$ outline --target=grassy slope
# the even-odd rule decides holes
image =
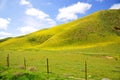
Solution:
[[[0,40],[0,49],[13,49],[11,50],[16,49],[32,48],[31,47],[33,48],[33,46],[35,46],[39,45],[43,43],[53,36],[57,34],[62,32],[63,31],[68,29],[70,25],[73,25],[73,22],[69,23],[63,24],[50,28],[51,29],[46,29],[40,30],[36,32],[22,36],[17,37],[13,38]]]
[[[103,11],[97,12],[85,17],[68,23],[56,26],[52,28],[48,29],[41,30],[24,36],[15,38],[9,39],[5,41],[0,43],[0,48],[3,49],[14,49],[31,48],[38,49],[42,48],[47,49],[83,49],[89,48],[100,47],[105,46],[103,47],[113,44],[111,45],[116,45],[120,44],[119,39],[120,41],[119,30],[115,30],[114,27],[116,27],[120,28],[119,24],[120,22],[120,10],[105,10],[107,11]]]
[[[61,47],[68,45],[67,47],[72,46],[79,46],[84,45],[82,46],[86,45],[105,42],[111,42],[111,43],[116,41],[117,43],[120,39],[119,35],[115,32],[114,27],[117,26],[115,27],[120,27],[119,25],[120,19],[120,15],[119,13],[120,11],[112,10],[107,10],[109,11],[105,11],[97,12],[93,14],[78,20],[77,19],[78,23],[76,22],[75,22],[76,24],[70,28],[68,29],[70,30],[63,31],[63,32],[59,34],[54,36],[44,43],[41,45],[44,47],[58,47],[63,46]]]
[[[114,27],[118,27],[119,28],[120,19],[119,10],[111,10],[107,11],[103,11],[92,14],[81,19],[79,19],[69,23],[61,25],[48,29],[41,30],[27,35],[15,38],[11,38],[0,40],[0,49],[5,49],[5,52],[4,50],[0,50],[0,77],[6,77],[6,79],[5,80],[9,78],[14,77],[19,78],[15,80],[28,80],[27,77],[34,80],[46,80],[46,76],[43,74],[46,73],[46,58],[49,58],[50,70],[53,74],[55,73],[55,75],[50,75],[50,79],[55,80],[75,80],[77,79],[84,80],[84,62],[87,57],[88,63],[88,79],[91,80],[100,80],[103,78],[108,78],[111,80],[120,80],[119,74],[120,70],[120,49],[120,45],[119,30],[115,30]],[[22,50],[22,48],[33,48],[38,49],[42,48],[47,49],[71,49],[70,50],[66,50],[58,51],[35,50],[15,51],[6,49],[18,49]],[[9,52],[10,54],[10,69],[6,70],[2,69],[1,68],[6,66],[6,57]],[[23,64],[23,58],[25,57],[27,61],[27,70],[22,70],[24,69],[20,68]],[[28,70],[30,67],[34,67],[38,70],[34,71],[30,71]],[[16,76],[18,73],[21,74],[28,73],[26,74],[31,76]],[[112,53],[119,53],[117,54],[110,54]],[[62,77],[58,78],[58,76],[59,75]],[[39,77],[43,77],[45,79],[43,79]],[[74,49],[76,50],[71,50],[72,49]]]

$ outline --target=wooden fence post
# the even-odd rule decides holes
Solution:
[[[49,64],[48,57],[46,61],[47,61],[47,72],[49,75]]]
[[[26,60],[24,56],[24,67],[26,71]]]
[[[10,60],[9,62],[10,57],[9,59],[9,53],[7,56],[7,67],[11,66],[10,65]]]
[[[85,80],[88,80],[87,71],[88,73],[87,68],[87,61],[85,59]]]

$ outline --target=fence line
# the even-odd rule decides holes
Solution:
[[[46,59],[47,63],[47,72],[49,75],[49,63],[48,58]]]
[[[85,80],[88,80],[87,71],[88,73],[87,68],[87,61],[85,59]]]
[[[84,67],[85,69],[85,80],[88,80],[88,67],[87,60],[85,60],[85,64],[84,62],[85,66]],[[46,62],[46,70],[47,74],[51,73],[50,72],[49,65],[49,59],[47,57]],[[7,60],[7,67],[10,67],[10,55],[8,53],[7,58],[6,62]],[[26,58],[24,56],[24,62],[23,60],[24,66],[25,71],[27,68],[26,62]],[[48,74],[48,79],[49,79],[49,75]]]
[[[10,67],[10,57],[8,53],[7,58],[7,67]]]
[[[26,60],[24,56],[24,67],[26,71]]]

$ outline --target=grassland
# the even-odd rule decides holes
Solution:
[[[10,56],[10,68],[7,70],[5,70],[1,69],[1,74],[3,75],[7,75],[8,77],[12,75],[13,76],[18,73],[20,74],[21,73],[25,72],[29,73],[34,76],[34,75],[38,75],[38,79],[36,77],[35,80],[38,80],[42,77],[41,80],[46,80],[47,77],[46,72],[46,58],[50,59],[49,60],[50,72],[50,80],[84,80],[85,68],[84,70],[85,65],[84,64],[85,60],[87,60],[88,66],[88,79],[91,80],[100,80],[103,78],[108,78],[111,80],[119,80],[120,78],[120,55],[118,54],[103,53],[99,53],[81,52],[80,50],[62,51],[48,51],[42,50],[38,51],[33,50],[31,50],[26,51],[0,51],[0,58],[1,60],[0,65],[1,67],[5,67],[6,65],[6,57],[9,52]],[[24,57],[26,58],[27,68],[27,70],[25,70],[21,68],[23,65],[23,61]],[[33,71],[28,69],[33,68],[34,68]],[[20,79],[20,80],[24,80],[25,78],[24,79]],[[42,76],[39,75],[43,74],[42,75]]]
[[[120,20],[120,10],[104,10],[92,14],[77,20],[67,23],[56,26],[49,29],[45,29],[32,33],[22,36],[16,37],[12,37],[0,40],[0,80],[49,80],[61,80],[85,80],[85,60],[87,60],[88,66],[88,80],[101,80],[104,78],[108,78],[111,80],[120,80],[120,24],[119,26]],[[48,76],[46,73],[46,61],[47,57],[49,59],[50,69],[50,73]],[[10,68],[6,68],[6,57],[8,53],[10,56]],[[25,70],[23,65],[24,57],[26,58],[27,65],[27,69]]]
[[[114,44],[112,43],[116,44],[119,43],[120,39],[120,24],[119,26],[120,20],[120,10],[105,10],[97,12],[96,12],[80,19],[78,19],[74,21],[63,24],[47,29],[40,30],[36,32],[22,36],[19,37],[9,38],[1,40],[0,41],[0,49],[5,50],[12,49],[10,50],[28,49],[60,49],[64,47],[64,49],[70,48],[68,49],[73,49],[73,47],[78,46],[75,48],[79,49],[77,48],[81,49],[81,46],[88,46],[96,44],[104,43],[108,45],[109,45],[108,42]],[[101,46],[100,44],[99,46]]]

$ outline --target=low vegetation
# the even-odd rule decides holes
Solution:
[[[120,48],[120,24],[119,26],[120,20],[120,10],[104,10],[102,11],[96,12],[80,19],[67,23],[56,26],[49,29],[46,29],[40,30],[36,32],[21,36],[17,37],[8,38],[0,40],[0,80],[85,80],[85,61],[87,61],[87,66],[88,70],[87,74],[88,80],[120,80]],[[48,74],[46,70],[46,61],[47,57],[49,60],[49,67],[50,73]],[[9,59],[7,56],[9,53]],[[9,61],[9,66],[7,67],[8,63]]]
[[[102,11],[96,12],[92,14],[77,20],[67,23],[56,26],[49,29],[45,29],[29,34],[19,37],[17,37],[2,41],[1,43],[0,41],[0,49],[8,50],[9,49],[15,50],[20,49],[60,49],[64,47],[64,49],[72,49],[77,48],[81,49],[81,46],[88,46],[96,44],[105,43],[105,46],[107,42],[110,42],[110,44],[107,44],[108,46],[112,44],[114,44],[113,45],[117,43],[119,44],[120,38],[119,33],[120,33],[119,29],[120,27],[119,23],[120,19],[120,10],[104,10]],[[102,45],[97,45],[100,46]],[[77,46],[79,47],[74,47]]]
[[[14,80],[30,80],[30,78],[33,80],[37,80],[41,79],[42,80],[46,80],[46,78],[50,77],[50,80],[85,80],[85,60],[87,60],[88,68],[88,80],[102,80],[102,78],[108,78],[111,80],[119,80],[120,78],[119,74],[120,72],[120,56],[119,54],[105,53],[86,52],[82,52],[79,50],[73,50],[51,51],[42,50],[38,51],[32,50],[29,50],[25,51],[0,51],[0,60],[1,58],[0,67],[0,76],[2,80],[17,78]],[[10,67],[8,68],[6,68],[6,59],[8,52],[10,56]],[[46,67],[46,61],[47,57],[49,60],[49,68],[50,72],[51,73],[47,74]],[[24,64],[24,56],[26,59],[26,65],[27,63],[26,70],[25,71]]]

